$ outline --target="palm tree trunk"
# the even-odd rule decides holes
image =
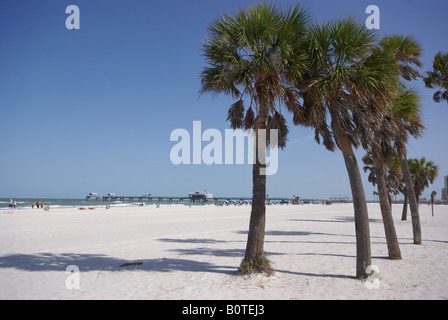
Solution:
[[[379,198],[381,210],[385,232],[388,250],[389,258],[396,260],[401,260],[402,258],[398,240],[394,224],[391,208],[391,204],[389,194],[387,188],[385,176],[384,163],[379,159],[375,159],[375,168],[376,180],[378,188]]]
[[[356,278],[361,279],[367,279],[366,268],[371,265],[371,257],[370,234],[368,212],[364,189],[360,172],[356,157],[353,151],[350,141],[345,133],[340,133],[337,143],[343,155],[349,177],[353,199],[356,237],[356,254],[357,258],[356,265]]]
[[[407,219],[408,200],[408,197],[407,192],[405,187],[404,196],[404,201],[402,213],[402,217],[401,219],[402,221],[406,221]]]
[[[403,177],[406,184],[406,189],[410,206],[412,223],[413,231],[414,244],[422,244],[422,240],[421,227],[418,209],[418,204],[412,181],[411,173],[410,172],[406,152],[405,147],[399,145],[397,149],[398,154],[402,170]]]
[[[239,270],[245,273],[259,273],[264,272],[269,274],[273,272],[270,266],[269,260],[264,257],[264,242],[265,234],[266,212],[265,201],[266,203],[266,175],[260,171],[266,168],[266,125],[264,120],[259,119],[258,129],[263,129],[255,131],[255,161],[253,167],[253,189],[252,206],[249,226],[249,230],[245,256]]]
[[[263,255],[264,246],[265,224],[265,212],[266,190],[266,175],[260,175],[260,169],[266,166],[257,160],[253,166],[253,193],[251,214],[250,219],[248,239],[246,248],[245,259],[248,260],[253,260]],[[260,156],[259,152],[257,156]]]

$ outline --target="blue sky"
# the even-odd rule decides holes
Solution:
[[[130,195],[148,192],[159,195],[184,195],[203,186],[216,195],[252,195],[252,169],[250,165],[172,165],[169,152],[176,142],[170,142],[170,133],[178,127],[192,131],[193,120],[201,120],[203,129],[215,128],[223,132],[230,127],[225,120],[228,108],[232,101],[229,97],[200,96],[199,74],[206,64],[201,54],[201,44],[206,34],[207,24],[223,13],[247,7],[255,1],[205,1],[69,0],[2,0],[0,4],[0,135],[1,139],[0,168],[0,197],[83,197],[90,192]],[[424,71],[429,69],[434,55],[440,50],[447,51],[446,34],[446,14],[448,7],[447,1],[365,1],[355,0],[333,1],[301,1],[317,21],[349,16],[363,22],[368,16],[365,12],[367,5],[374,4],[380,8],[380,36],[395,33],[412,34],[424,47]],[[346,169],[340,152],[331,153],[313,140],[313,130],[291,126],[288,147],[279,153],[279,169],[276,175],[268,177],[268,194],[280,196],[299,196],[325,199],[334,194],[351,195]],[[425,193],[435,190],[440,194],[444,175],[448,175],[448,152],[446,136],[448,104],[432,102],[433,90],[426,89],[420,81],[415,84],[422,97],[423,117],[428,129],[420,140],[412,140],[408,148],[410,157],[426,157],[440,166],[440,176]],[[69,30],[65,27],[66,7],[73,4],[80,8],[80,30]],[[367,181],[367,175],[363,173],[367,198],[372,199],[373,187]],[[277,1],[280,6],[287,7],[295,1]]]

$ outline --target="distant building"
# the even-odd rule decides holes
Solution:
[[[448,175],[444,177],[444,188],[442,188],[442,200],[448,200]]]

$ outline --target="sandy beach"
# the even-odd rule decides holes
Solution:
[[[448,277],[445,272],[448,261],[448,206],[435,206],[435,217],[431,217],[431,208],[425,204],[420,207],[424,245],[413,245],[411,221],[400,221],[402,205],[394,205],[393,210],[403,258],[400,262],[388,260],[379,204],[369,204],[372,248],[372,262],[380,271],[374,287],[355,279],[355,243],[352,204],[335,204],[330,206],[318,205],[273,205],[267,207],[267,223],[265,252],[277,271],[274,276],[252,275],[239,275],[237,270],[245,251],[250,210],[249,206],[218,207],[214,206],[182,206],[99,208],[92,210],[64,209],[0,211],[0,299],[230,299],[272,300],[307,299],[448,299]],[[79,267],[79,288],[67,289],[67,280],[75,274],[66,272],[69,265]]]

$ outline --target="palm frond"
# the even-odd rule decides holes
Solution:
[[[252,108],[250,107],[247,111],[244,120],[244,126],[245,130],[254,129],[255,127],[255,114]]]
[[[278,112],[274,112],[274,114],[268,117],[267,126],[267,143],[272,147],[277,147],[283,149],[286,145],[288,132],[289,132],[288,126],[286,124],[286,119]],[[270,135],[272,129],[277,130],[277,141],[271,139],[271,133]]]
[[[239,129],[243,127],[244,109],[244,105],[243,100],[239,100],[233,104],[232,105],[229,109],[228,114],[227,121],[230,121],[232,129]]]

